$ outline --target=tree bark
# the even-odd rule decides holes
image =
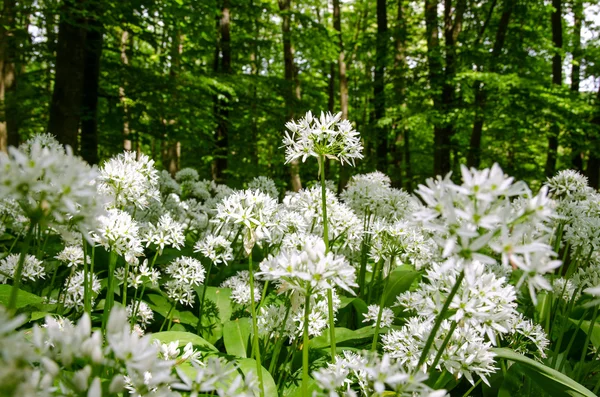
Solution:
[[[88,31],[87,33],[84,60],[85,65],[83,87],[83,98],[82,103],[83,111],[83,115],[81,123],[81,152],[82,158],[90,164],[98,164],[98,121],[97,117],[98,95],[100,71],[100,64],[103,42],[103,27],[96,17],[92,16],[88,22]],[[94,8],[93,12],[100,12]]]
[[[120,102],[123,114],[122,128],[123,144],[123,149],[127,151],[131,151],[133,147],[132,146],[130,125],[126,91],[126,78],[124,78],[119,88],[119,102]],[[129,75],[127,74],[129,63],[128,44],[130,41],[130,34],[127,29],[123,29],[121,33],[120,42],[120,57],[121,63],[125,72],[124,76]]]
[[[79,152],[78,138],[83,92],[84,66],[86,33],[86,21],[84,15],[84,0],[64,0],[61,9],[57,47],[54,87],[50,108],[48,129],[49,133],[55,135],[60,143],[71,146],[75,154]]]
[[[16,99],[17,77],[16,73],[17,47],[16,4],[15,0],[5,0],[0,21],[0,97],[1,115],[0,130],[0,151],[7,152],[8,146],[17,146],[19,142],[18,127],[18,121],[16,115]]]
[[[486,89],[482,81],[478,80],[474,83],[475,93],[475,117],[471,135],[469,149],[467,157],[467,166],[479,168],[481,159],[481,143],[483,128],[485,117],[484,118],[487,95]],[[496,73],[498,69],[498,61],[503,49],[513,8],[514,0],[505,0],[505,6],[497,29],[490,62],[489,68],[492,73]],[[482,30],[478,40],[482,39],[485,29]],[[490,20],[491,12],[487,19]]]
[[[289,93],[285,96],[288,110],[289,120],[295,118],[295,103],[301,101],[301,93],[300,86],[294,61],[294,52],[291,40],[291,0],[279,0],[278,2],[282,20],[282,28],[284,59],[284,76],[291,89]],[[295,160],[290,163],[290,174],[291,186],[293,191],[299,191],[302,187],[299,171],[299,161]]]
[[[177,123],[176,116],[170,111],[169,116],[163,121],[165,124],[165,130],[164,143],[165,147],[163,151],[163,164],[169,173],[174,177],[176,173],[180,168],[181,145],[175,136],[175,131]],[[172,90],[172,97],[177,104],[178,96],[177,83],[181,65],[181,58],[183,51],[183,36],[178,25],[178,21],[174,20],[175,29],[172,37],[171,54],[171,66],[169,76],[171,82],[170,86]],[[171,105],[171,109],[174,107]]]
[[[395,46],[394,67],[395,73],[393,80],[396,99],[396,105],[400,108],[399,115],[395,121],[396,129],[395,142],[392,148],[392,157],[395,169],[392,175],[392,184],[398,187],[402,186],[402,175],[403,161],[406,174],[405,180],[409,183],[407,178],[411,175],[410,167],[410,150],[407,144],[409,132],[405,127],[402,119],[406,108],[406,72],[408,69],[406,59],[407,43],[407,28],[405,11],[405,0],[398,0],[397,5],[397,12],[396,25],[394,33],[395,37]]]
[[[229,97],[225,94],[225,99],[221,99],[217,96],[214,97],[215,105],[215,115],[217,122],[217,128],[215,132],[216,149],[215,154],[215,159],[213,163],[213,180],[219,183],[225,183],[225,174],[228,164],[228,143],[229,133],[228,129],[229,117]],[[218,31],[215,66],[215,73],[220,73],[226,75],[231,74],[231,48],[230,25],[230,11],[229,0],[222,0],[220,17],[217,21]]]
[[[562,57],[561,52],[563,43],[562,30],[562,0],[551,0],[554,10],[551,17],[552,29],[552,38],[555,49],[555,53],[552,60],[552,83],[560,87],[562,84]],[[557,157],[560,129],[558,122],[554,121],[548,136],[548,149],[545,170],[546,177],[550,177],[554,175],[556,168]]]
[[[377,32],[376,55],[374,77],[374,109],[376,140],[376,145],[377,169],[385,173],[387,169],[388,162],[387,158],[388,152],[388,144],[387,127],[381,126],[381,122],[385,115],[385,109],[386,105],[385,96],[385,69],[387,54],[388,25],[387,22],[387,4],[386,0],[377,0],[376,6],[377,26]]]
[[[574,24],[573,29],[573,40],[571,80],[571,90],[574,92],[579,92],[580,86],[580,70],[583,52],[581,46],[581,34],[584,17],[583,10],[583,0],[574,0],[573,7]],[[573,141],[572,154],[572,167],[577,170],[583,170],[583,154],[581,148]]]
[[[333,24],[338,36],[338,45],[339,49],[338,60],[338,66],[340,98],[340,110],[342,114],[342,119],[348,119],[348,84],[346,70],[345,54],[341,24],[341,19],[340,0],[333,0]]]

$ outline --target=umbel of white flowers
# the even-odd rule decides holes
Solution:
[[[309,157],[326,157],[332,159],[339,160],[342,164],[347,163],[354,165],[354,159],[362,159],[362,144],[359,137],[359,133],[354,129],[348,120],[341,120],[342,113],[333,114],[322,112],[320,117],[316,117],[309,111],[302,120],[286,122],[286,130],[283,142],[286,149],[286,164],[301,157],[303,162]]]

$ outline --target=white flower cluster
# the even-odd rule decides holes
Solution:
[[[223,264],[227,265],[233,259],[233,249],[230,241],[221,236],[215,236],[211,234],[207,234],[200,240],[198,240],[194,246],[194,252],[199,252],[211,261],[214,265]]]
[[[249,283],[249,271],[245,270],[244,271],[240,271],[235,275],[230,277],[221,283],[220,288],[228,288],[232,289],[230,297],[236,303],[240,305],[249,305],[251,297]],[[254,298],[256,302],[260,302],[262,294],[262,283],[255,281],[254,290]]]
[[[326,196],[329,242],[330,241],[333,249],[340,249],[347,248],[351,250],[358,250],[362,239],[362,223],[349,206],[339,201],[335,194],[331,191],[327,189]],[[323,235],[322,199],[320,188],[315,187],[308,189],[304,189],[297,193],[290,193],[284,199],[283,204],[286,209],[301,214],[304,218],[304,222],[309,228],[310,233],[317,235]]]
[[[173,220],[170,214],[163,214],[160,218],[157,224],[149,223],[141,232],[142,239],[147,240],[147,246],[154,245],[157,247],[160,253],[167,246],[179,249],[185,244],[185,237],[183,231],[183,225]]]
[[[409,214],[416,209],[417,204],[414,198],[404,191],[400,189],[395,189],[391,187],[391,183],[389,177],[379,172],[372,173],[353,176],[350,180],[346,188],[341,194],[342,200],[346,203],[358,214],[362,216],[372,216],[383,219],[404,219]]]
[[[272,179],[264,176],[259,176],[252,179],[248,184],[248,189],[261,191],[262,193],[266,194],[276,200],[277,200],[279,196],[279,192],[275,183]]]
[[[556,256],[549,244],[551,234],[550,223],[554,213],[551,201],[547,195],[548,187],[543,187],[536,196],[532,195],[526,184],[522,182],[513,183],[513,178],[505,176],[498,165],[494,164],[493,168],[480,171],[461,167],[463,183],[459,185],[452,182],[449,177],[428,180],[426,185],[420,185],[417,192],[427,205],[415,213],[416,219],[434,232],[434,238],[445,258],[454,258],[452,264],[465,272],[467,281],[472,284],[475,278],[474,263],[495,264],[496,260],[490,254],[501,255],[501,263],[506,268],[520,269],[522,273],[519,283],[527,282],[531,296],[535,303],[537,289],[551,289],[550,285],[543,275],[554,270],[561,262],[552,259]]]
[[[65,282],[65,288],[64,295],[65,293],[64,303],[66,307],[73,308],[78,311],[84,310],[84,282],[85,276],[83,271],[80,270],[73,273]],[[94,305],[95,296],[100,293],[101,285],[95,273],[88,274],[92,294],[91,297],[91,305]]]
[[[176,259],[166,267],[165,272],[172,278],[163,285],[165,289],[168,297],[173,300],[191,306],[193,305],[195,298],[194,286],[198,286],[204,282],[206,271],[199,260],[189,257],[183,256]]]
[[[288,290],[297,291],[305,296],[315,294],[338,287],[354,295],[352,288],[357,286],[355,279],[355,268],[342,256],[336,255],[331,252],[326,253],[324,241],[319,241],[314,245],[306,245],[300,250],[292,250],[282,249],[278,255],[269,257],[260,263],[260,272],[256,275],[266,280],[278,281],[280,285],[280,293]]]
[[[65,247],[60,253],[55,256],[55,258],[62,262],[67,264],[68,267],[77,267],[84,264],[84,254],[83,247],[79,245],[70,245]],[[90,257],[86,257],[87,263],[90,263]]]
[[[154,167],[154,161],[142,153],[136,161],[136,152],[124,152],[110,159],[104,163],[100,171],[98,190],[113,199],[109,207],[123,209],[128,206],[133,206],[141,209],[147,207],[152,200],[159,200],[158,179],[158,172]]]
[[[132,219],[131,215],[124,211],[116,209],[110,209],[107,215],[98,217],[100,227],[93,237],[96,243],[100,244],[109,251],[113,251],[119,255],[124,257],[127,261],[131,262],[135,261],[135,258],[143,254],[143,250],[142,241],[139,236],[139,227],[136,221]]]
[[[425,373],[419,372],[415,373],[407,370],[400,362],[395,360],[388,354],[379,355],[365,353],[359,354],[344,350],[343,356],[338,356],[334,363],[312,374],[320,390],[315,395],[320,396],[336,397],[341,396],[347,397],[364,396],[384,396],[390,394],[403,397],[412,397],[416,396],[427,397],[443,397],[447,396],[446,390],[434,390],[425,384],[428,377]],[[360,395],[353,388],[354,384],[359,387]]]
[[[318,157],[322,156],[339,160],[342,164],[347,163],[354,165],[354,160],[363,158],[361,153],[363,148],[358,132],[354,130],[349,120],[341,120],[341,114],[321,113],[320,117],[314,117],[310,111],[303,118],[296,122],[292,121],[286,123],[287,130],[283,142],[286,149],[286,163],[301,158],[303,162],[309,157]]]
[[[46,272],[42,262],[32,255],[26,255],[23,263],[22,280],[35,281],[39,279],[44,279],[46,275]],[[19,254],[11,254],[0,261],[0,283],[5,283],[10,279],[12,280],[19,261]]]
[[[0,152],[0,199],[16,199],[28,218],[37,222],[43,219],[51,224],[68,224],[85,233],[96,228],[96,217],[103,213],[104,197],[97,193],[95,183],[97,170],[89,166],[81,159],[73,154],[71,148],[64,149],[49,135],[38,135],[17,148],[10,146],[8,155]]]
[[[377,327],[376,326],[377,319],[379,315],[380,307],[381,306],[374,304],[368,306],[368,311],[365,313],[363,322],[371,322],[373,327]],[[394,319],[394,313],[390,308],[384,307],[382,311],[380,322],[380,328],[390,327],[393,323]]]

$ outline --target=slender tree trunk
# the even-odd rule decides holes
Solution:
[[[255,7],[253,0],[250,3],[253,11],[257,10],[259,14],[254,18],[253,29],[253,33],[252,50],[250,54],[251,74],[253,78],[251,86],[252,93],[251,112],[251,118],[252,122],[251,131],[252,135],[251,138],[249,154],[251,157],[253,169],[258,171],[258,135],[257,110],[258,94],[257,85],[259,80],[258,77],[258,63],[259,65],[258,56],[259,58],[258,49],[258,41],[260,37],[260,30],[258,20],[260,13],[262,12],[260,7]]]
[[[65,145],[70,145],[75,153],[79,152],[78,138],[83,92],[84,68],[86,32],[86,21],[84,15],[84,0],[64,0],[61,10],[56,58],[54,88],[50,106],[48,131],[57,137],[58,141]]]
[[[301,95],[300,86],[294,61],[294,52],[291,40],[291,0],[278,0],[279,8],[281,12],[284,59],[284,74],[285,78],[292,90],[286,96],[286,102],[288,110],[289,119],[295,118],[295,103],[301,101]],[[290,163],[290,172],[291,186],[293,191],[299,191],[302,187],[299,171],[299,163],[297,159]]]
[[[163,151],[163,165],[173,177],[180,168],[181,144],[176,138],[176,133],[177,123],[176,116],[172,110],[164,121],[165,127],[165,138],[164,142],[165,148]],[[175,103],[177,103],[178,97],[178,91],[177,87],[179,74],[181,65],[181,58],[183,51],[183,37],[178,26],[178,21],[174,21],[175,28],[172,39],[171,52],[171,66],[169,76],[171,81],[172,97]],[[174,109],[176,106],[170,105],[169,109]]]
[[[18,123],[16,117],[15,107],[16,103],[15,98],[17,82],[16,69],[17,50],[16,37],[17,33],[16,22],[16,2],[13,0],[5,0],[0,21],[0,59],[0,93],[1,119],[5,121],[0,121],[0,151],[7,152],[8,146],[17,146],[19,141],[18,136]]]
[[[215,160],[213,164],[213,179],[220,183],[225,183],[225,174],[228,164],[228,153],[229,101],[229,97],[225,95],[226,99],[220,99],[215,96],[215,114],[217,122],[217,128],[215,134],[216,147]],[[230,11],[229,0],[222,0],[221,7],[221,15],[217,22],[219,33],[219,38],[217,43],[217,47],[215,65],[215,72],[226,75],[231,74],[231,49],[230,26]]]
[[[411,151],[407,145],[408,140],[407,137],[409,133],[404,123],[403,118],[406,108],[406,72],[408,69],[406,59],[407,43],[407,32],[405,0],[397,0],[397,12],[396,25],[394,33],[395,37],[395,47],[394,66],[395,74],[393,77],[396,104],[400,109],[398,118],[395,121],[395,142],[392,148],[392,156],[394,167],[394,171],[391,176],[393,185],[398,187],[402,186],[402,166],[404,161],[406,173],[410,174],[410,165],[408,161],[410,157],[402,159]]]
[[[480,166],[481,154],[481,143],[484,121],[487,93],[482,81],[478,80],[475,83],[475,117],[471,135],[469,149],[467,157],[467,166],[477,168]],[[498,69],[498,61],[503,49],[513,8],[513,4],[514,0],[505,0],[505,6],[497,29],[489,68],[492,73],[496,73]],[[482,39],[484,30],[483,28],[480,37]],[[487,19],[489,20],[491,16],[491,12]]]
[[[123,140],[123,149],[127,151],[131,151],[132,147],[131,134],[129,118],[129,112],[126,93],[126,81],[125,77],[119,88],[119,101],[120,101],[123,114],[122,130]],[[127,72],[129,63],[129,55],[127,49],[130,38],[129,30],[123,29],[121,33],[120,42],[120,59],[124,69],[126,72],[122,75],[127,76]]]
[[[425,11],[426,29],[427,49],[428,71],[430,90],[432,93],[434,108],[439,110],[441,106],[441,97],[439,93],[441,93],[443,81],[443,70],[440,45],[439,40],[438,15],[437,9],[438,7],[438,0],[425,0]],[[439,174],[443,173],[441,161],[437,158],[441,149],[440,135],[441,133],[437,119],[434,123],[434,173]]]
[[[580,69],[583,52],[581,46],[581,34],[584,17],[583,10],[583,0],[574,0],[573,7],[574,25],[573,30],[573,49],[572,54],[573,58],[572,62],[571,79],[571,90],[574,92],[579,92],[580,86]],[[583,169],[583,153],[576,143],[574,141],[572,149],[572,166],[574,169],[581,170]]]
[[[385,109],[386,105],[385,96],[385,68],[387,57],[388,28],[387,23],[387,4],[386,0],[377,0],[377,5],[376,9],[377,15],[377,30],[376,61],[374,75],[374,110],[376,138],[376,145],[377,167],[382,172],[387,172],[388,160],[388,131],[386,127],[380,126],[382,120],[385,116]]]
[[[341,17],[340,0],[333,0],[333,24],[338,36],[338,68],[339,80],[340,110],[342,114],[342,119],[348,119],[348,84],[347,73],[346,56],[342,32]],[[340,176],[338,182],[338,192],[341,192],[344,187],[347,183],[350,177],[348,167],[340,167]]]
[[[455,133],[454,120],[451,116],[453,108],[456,106],[456,89],[454,81],[457,70],[457,40],[462,28],[462,21],[464,12],[466,5],[466,0],[457,0],[456,9],[452,8],[452,0],[444,0],[444,27],[445,49],[445,72],[443,78],[441,100],[442,120],[438,122],[434,132],[434,172],[437,174],[447,174],[451,169],[451,159],[452,139]]]
[[[552,25],[552,36],[555,49],[555,54],[552,60],[552,83],[560,87],[562,84],[562,57],[561,53],[563,37],[562,36],[562,0],[552,0],[552,4],[554,8],[551,19]],[[558,122],[554,121],[548,136],[548,149],[545,170],[546,176],[550,177],[554,175],[556,168],[559,138],[560,128]]]
[[[98,164],[98,122],[97,117],[98,95],[100,68],[100,61],[102,52],[103,38],[103,27],[96,17],[92,17],[88,23],[88,29],[85,50],[85,64],[83,88],[83,115],[81,123],[81,154],[84,160],[91,164]],[[99,12],[96,8],[93,12]]]

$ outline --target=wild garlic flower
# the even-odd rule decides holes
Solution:
[[[159,200],[158,179],[158,172],[154,167],[154,161],[146,155],[141,154],[139,160],[136,160],[137,153],[132,152],[124,152],[105,162],[101,168],[99,179],[98,190],[103,193],[112,198],[112,202],[111,207],[122,209],[130,205],[141,209],[147,207],[151,200]]]
[[[198,240],[194,246],[194,252],[199,252],[211,261],[214,265],[223,264],[228,265],[229,262],[233,260],[233,249],[231,246],[231,242],[222,236],[216,236],[211,234],[207,234],[200,240]]]
[[[450,319],[470,326],[493,344],[497,345],[497,335],[502,336],[510,331],[513,323],[518,315],[515,288],[503,278],[497,278],[493,273],[487,272],[482,264],[475,263],[475,280],[473,284],[462,283],[448,308],[455,313]],[[397,297],[398,304],[408,310],[412,311],[427,321],[432,322],[441,310],[446,298],[454,286],[459,273],[456,266],[433,264],[426,272],[425,277],[428,282],[422,282],[415,291],[406,291]]]
[[[320,390],[316,394],[316,396],[356,396],[351,387],[355,385],[359,387],[360,396],[383,396],[391,393],[396,396],[409,397],[417,396],[444,397],[448,395],[445,390],[435,390],[425,384],[428,377],[426,373],[421,372],[411,373],[400,363],[387,354],[380,355],[364,352],[360,354],[344,351],[344,356],[338,356],[334,363],[330,363],[327,368],[323,368],[312,374]]]
[[[244,270],[239,272],[235,275],[230,277],[221,283],[220,288],[231,288],[231,299],[236,303],[242,305],[249,305],[250,303],[249,271]],[[254,280],[254,294],[255,302],[260,302],[262,293],[262,283]]]
[[[277,202],[269,196],[257,190],[245,190],[243,191],[237,191],[226,197],[217,205],[216,209],[217,213],[212,222],[218,224],[222,223],[240,226],[244,228],[244,246],[249,253],[254,244],[271,238],[270,231],[273,221],[273,217],[278,207]]]
[[[189,182],[194,182],[198,180],[199,178],[199,174],[195,169],[191,168],[183,168],[175,174],[175,179],[178,183]]]
[[[84,272],[80,270],[73,273],[65,282],[65,297],[64,302],[66,307],[73,308],[77,311],[83,310],[84,306]],[[100,292],[102,286],[95,273],[89,273],[88,276],[91,280],[91,304],[94,305],[94,299]]]
[[[130,320],[134,312],[136,317],[135,320],[138,325],[143,329],[153,321],[154,317],[154,312],[146,302],[142,301],[135,302],[135,301],[126,307],[128,317]]]
[[[309,334],[312,338],[322,335],[324,331],[328,328],[329,324],[328,300],[326,294],[312,294],[310,298],[310,309],[308,322]],[[289,335],[290,340],[299,339],[303,337],[305,313],[305,296],[301,293],[296,292],[291,294],[291,305],[293,309],[290,315],[295,327]],[[335,290],[332,290],[332,305],[334,316],[335,323],[335,316],[341,304],[339,297]]]
[[[150,223],[141,231],[141,238],[147,241],[147,248],[152,244],[156,246],[161,253],[166,246],[168,246],[177,249],[181,249],[185,242],[185,237],[183,231],[183,225],[173,220],[169,214],[163,214],[160,218],[157,224]]]
[[[132,262],[128,274],[128,286],[137,289],[146,283],[150,283],[151,288],[158,288],[158,282],[161,277],[160,273],[157,269],[149,267],[147,258],[143,262],[140,266],[138,262]],[[119,285],[123,284],[124,280],[124,267],[116,268],[115,274],[115,278],[119,281]]]
[[[400,189],[395,189],[391,187],[391,183],[388,177],[379,172],[375,172],[368,174],[356,175],[351,178],[346,188],[341,194],[342,200],[351,207],[354,212],[363,217],[368,215],[388,219],[404,219],[409,214],[416,209],[417,204],[414,198],[404,191]]]
[[[98,172],[72,153],[71,148],[63,149],[60,145],[48,142],[48,137],[36,136],[18,148],[10,147],[8,154],[0,153],[0,199],[16,199],[28,218],[38,221],[43,219],[51,224],[70,224],[85,233],[96,228],[96,217],[103,213],[104,197],[97,193],[95,183]]]
[[[276,200],[277,200],[279,196],[279,192],[275,183],[272,179],[264,176],[259,176],[252,179],[248,184],[248,189],[261,191],[262,193],[266,194]]]
[[[363,322],[371,323],[373,327],[376,327],[377,320],[381,306],[374,304],[368,306],[368,311],[365,313]],[[382,313],[380,321],[380,327],[383,328],[389,327],[393,324],[394,318],[394,313],[390,308],[384,307]]]
[[[356,251],[360,249],[363,233],[363,223],[349,206],[339,201],[335,194],[331,191],[327,190],[326,195],[329,241],[332,243],[331,250],[347,249]],[[283,205],[287,210],[297,212],[303,216],[305,224],[309,225],[310,233],[323,236],[322,200],[321,191],[317,186],[309,189],[304,189],[296,193],[291,193],[286,196],[283,201]]]
[[[417,192],[427,205],[415,213],[415,219],[425,227],[432,230],[434,239],[438,245],[444,258],[454,258],[452,264],[465,271],[467,282],[474,283],[474,263],[478,262],[492,266],[496,261],[493,254],[502,256],[502,265],[513,269],[520,268],[525,274],[522,280],[527,282],[532,299],[536,300],[536,290],[549,288],[549,284],[542,282],[543,274],[553,270],[556,263],[550,260],[555,255],[549,245],[551,233],[550,223],[554,215],[553,205],[547,194],[547,187],[542,187],[537,195],[533,196],[524,182],[513,183],[513,178],[505,176],[497,163],[492,168],[479,171],[465,167],[461,167],[463,183],[459,185],[452,182],[449,177],[428,180],[426,185],[420,185]],[[544,266],[532,263],[534,258],[543,260]]]
[[[588,178],[585,176],[574,170],[563,170],[547,180],[546,184],[549,188],[551,194],[554,199],[565,199],[584,200],[591,194],[595,192],[588,184]]]
[[[522,315],[519,315],[515,322],[507,339],[508,343],[508,347],[517,352],[526,355],[533,355],[538,358],[546,358],[546,351],[549,345],[549,340],[544,330],[540,325],[535,323],[531,320],[526,318]]]
[[[33,255],[26,255],[24,260],[21,280],[36,281],[39,279],[44,279],[46,275],[45,267],[43,266],[43,262],[39,260]],[[0,261],[0,283],[4,284],[10,279],[12,280],[19,261],[19,254],[11,254]]]
[[[66,246],[60,253],[55,256],[55,258],[62,262],[67,264],[68,267],[77,267],[84,264],[84,254],[83,247],[79,245],[72,246]],[[87,263],[90,263],[90,259],[91,258],[87,257]]]
[[[348,163],[354,165],[354,159],[363,159],[362,152],[363,148],[358,132],[354,130],[349,120],[341,120],[341,114],[322,113],[319,118],[313,116],[310,110],[301,120],[286,123],[287,130],[284,137],[283,143],[286,150],[286,163],[301,158],[303,162],[309,157],[318,157],[322,156],[338,160],[343,164]]]
[[[176,259],[165,268],[165,273],[172,278],[164,284],[167,296],[171,299],[186,305],[192,306],[195,299],[195,295],[194,286],[198,286],[204,282],[206,272],[200,261],[194,258],[182,256]]]
[[[301,251],[295,250],[281,250],[278,255],[269,257],[261,262],[260,269],[256,276],[267,280],[280,281],[280,293],[289,290],[297,291],[306,296],[338,287],[354,295],[352,287],[356,287],[355,276],[355,268],[342,256],[325,251],[324,242],[320,241],[313,245],[305,245]]]
[[[124,257],[128,262],[133,262],[137,256],[143,255],[143,249],[139,234],[139,226],[128,213],[117,209],[110,209],[106,216],[102,216],[98,218],[100,225],[99,229],[93,236],[95,242],[101,245],[109,251],[113,251],[119,255]]]
[[[445,369],[459,379],[464,376],[471,384],[475,383],[473,376],[478,375],[484,382],[489,385],[487,377],[496,371],[494,359],[495,354],[491,350],[491,343],[485,341],[479,332],[469,325],[461,323],[454,331],[436,367],[440,371]],[[383,346],[384,351],[406,368],[410,372],[423,369],[417,367],[418,361],[433,324],[429,319],[412,317],[407,322],[401,329],[392,331],[382,336]],[[438,352],[441,343],[446,337],[451,329],[451,321],[443,320],[435,342],[429,351],[424,366],[427,367],[431,365]]]

